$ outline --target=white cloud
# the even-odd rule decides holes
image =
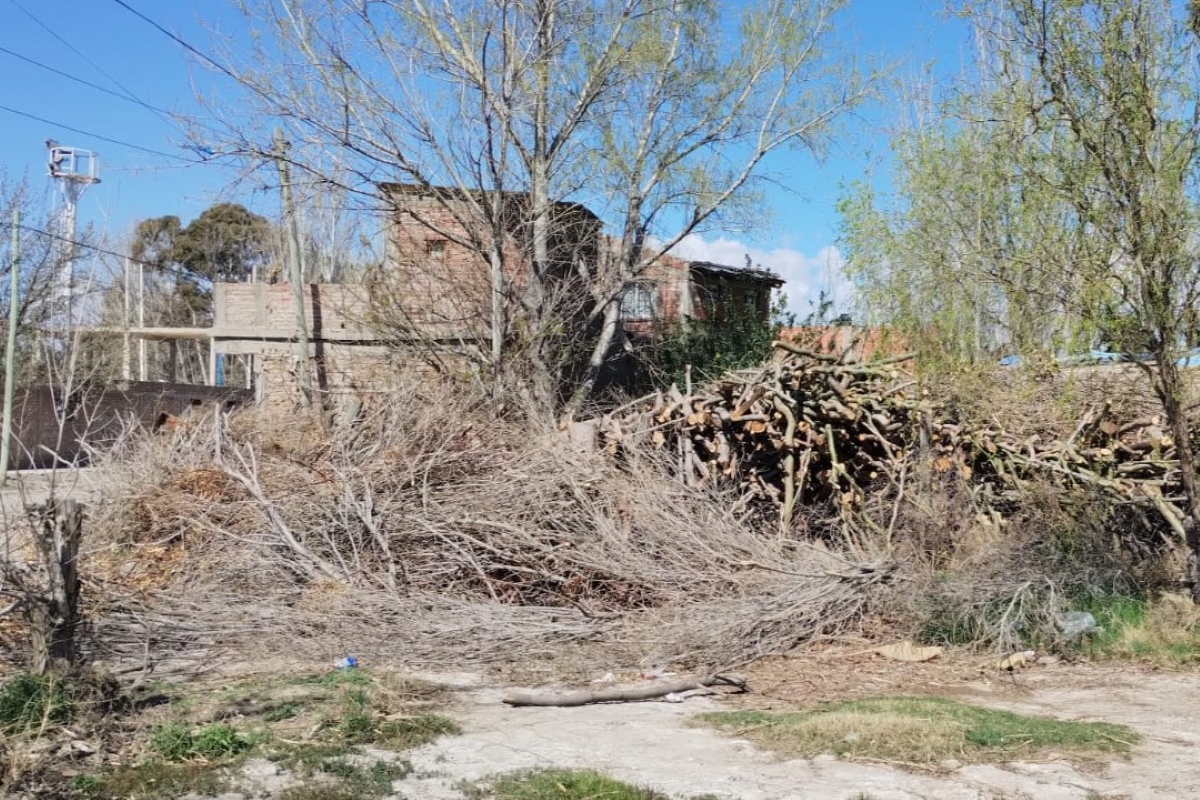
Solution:
[[[820,291],[824,290],[833,303],[833,310],[839,313],[849,311],[853,300],[853,286],[842,274],[844,259],[836,246],[829,245],[810,255],[797,250],[782,247],[767,250],[751,247],[737,240],[719,236],[711,240],[692,233],[672,249],[672,254],[689,260],[704,261],[738,267],[745,266],[747,254],[752,266],[767,269],[779,275],[786,282],[783,291],[787,294],[789,309],[802,319],[811,312],[819,298]]]

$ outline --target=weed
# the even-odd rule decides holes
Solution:
[[[227,779],[221,767],[201,762],[169,763],[154,758],[134,765],[113,767],[95,775],[81,776],[75,779],[72,787],[76,796],[89,800],[106,800],[111,797],[126,800],[156,800],[179,797],[186,793],[208,796],[218,795],[227,788]]]
[[[169,761],[177,762],[198,759],[212,760],[231,757],[243,753],[251,748],[254,742],[227,724],[214,724],[195,731],[182,723],[173,723],[160,727],[151,735],[150,748]]]
[[[86,798],[95,797],[99,797],[103,791],[104,787],[103,781],[99,777],[92,775],[78,775],[71,782],[70,787],[72,794]]]
[[[271,758],[286,765],[289,770],[310,780],[306,783],[292,788],[280,795],[280,800],[340,800],[344,798],[377,798],[390,794],[392,783],[411,774],[413,765],[406,761],[376,761],[366,764],[364,757],[356,755],[355,749],[343,744],[305,744],[289,746],[270,754]]]
[[[375,741],[397,749],[404,749],[417,747],[431,743],[442,736],[462,734],[461,728],[454,720],[438,714],[426,713],[406,718],[386,721],[378,726]]]
[[[343,699],[343,712],[337,727],[338,734],[344,741],[352,743],[366,743],[374,740],[376,729],[376,723],[369,696],[365,689],[353,688],[346,690]]]
[[[1113,658],[1131,658],[1168,666],[1200,662],[1200,609],[1188,598],[1177,595],[1164,595],[1152,601],[1120,594],[1095,594],[1077,600],[1076,608],[1092,613],[1101,629],[1088,644],[1089,651],[1095,656]]]
[[[76,707],[67,695],[61,678],[53,675],[37,675],[22,672],[7,682],[0,691],[0,731],[11,734],[30,731],[46,725],[64,725],[75,719]]]
[[[317,782],[298,786],[294,786],[285,790],[278,795],[278,800],[360,800],[360,797],[351,790],[338,783],[322,782]]]
[[[347,686],[365,686],[372,683],[372,678],[368,671],[360,669],[341,669],[330,671],[315,677],[313,681],[322,686],[329,688],[335,688]]]
[[[346,743],[355,744],[375,743],[388,745],[396,749],[406,749],[427,744],[444,735],[457,735],[462,731],[453,720],[437,714],[425,713],[393,720],[379,721],[372,705],[372,699],[367,689],[356,687],[345,689],[343,696],[342,713],[335,728],[339,738]]]
[[[826,752],[850,759],[875,759],[922,764],[937,763],[951,758],[969,762],[995,762],[1054,753],[1079,757],[1127,753],[1139,737],[1125,726],[1104,723],[1064,721],[1034,717],[933,698],[899,697],[840,702],[804,712],[778,714],[752,711],[708,713],[698,720],[747,737],[766,748],[791,756],[810,757]]]
[[[267,757],[283,765],[292,771],[305,775],[311,775],[321,771],[323,765],[329,761],[341,758],[352,753],[354,749],[343,743],[315,743],[314,742],[282,745],[277,743],[266,753]]]
[[[480,785],[463,783],[456,787],[470,800],[593,800],[598,797],[607,800],[670,800],[667,795],[652,790],[623,783],[591,770],[546,769],[515,773],[497,778]]]
[[[268,723],[278,722],[296,717],[301,713],[301,707],[298,703],[292,702],[285,702],[267,710],[263,715],[262,719]]]

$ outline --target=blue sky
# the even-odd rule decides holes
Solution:
[[[246,183],[234,185],[232,171],[210,163],[196,163],[197,155],[185,148],[186,138],[167,111],[205,118],[195,94],[237,95],[229,80],[201,66],[181,46],[112,0],[0,0],[0,171],[11,180],[27,175],[36,187],[46,187],[44,139],[100,152],[102,183],[87,190],[80,204],[80,220],[117,239],[142,218],[176,213],[186,221],[217,200],[241,202],[269,216],[277,209],[273,195]],[[791,191],[773,190],[768,197],[772,219],[759,230],[722,234],[716,231],[686,241],[682,254],[732,264],[742,264],[745,256],[784,275],[793,309],[803,312],[819,288],[833,289],[842,301],[848,288],[838,278],[836,198],[845,182],[863,179],[885,181],[883,128],[898,111],[886,101],[848,121],[824,164],[790,154],[774,158],[770,168]],[[942,14],[944,0],[851,0],[837,35],[858,58],[872,58],[893,65],[896,77],[914,76],[931,63],[939,71],[956,71],[967,42],[962,29]],[[207,54],[221,51],[242,26],[230,0],[123,0]],[[21,59],[33,60],[101,87],[87,87]]]

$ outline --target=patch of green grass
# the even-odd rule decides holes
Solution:
[[[0,690],[0,731],[10,734],[26,732],[40,728],[44,725],[64,725],[73,721],[77,709],[69,697],[61,678],[52,674],[46,675],[35,675],[31,673],[20,673],[5,683]]]
[[[267,756],[280,763],[290,771],[306,779],[305,783],[291,788],[281,794],[278,800],[338,800],[346,798],[369,800],[390,794],[392,783],[411,774],[413,765],[406,761],[374,761],[367,764],[365,758],[357,754],[357,748],[344,743],[332,744],[305,743],[274,748]]]
[[[948,759],[977,763],[1023,759],[1052,753],[1079,758],[1126,754],[1139,739],[1136,733],[1124,726],[1105,723],[1054,720],[989,709],[938,698],[898,697],[839,702],[803,712],[775,713],[751,711],[717,712],[700,715],[698,721],[747,738],[765,748],[792,757],[812,757],[826,752],[848,759],[882,760],[918,764],[935,764]]]
[[[445,735],[456,735],[462,732],[460,728],[451,718],[432,713],[422,713],[397,719],[381,721],[372,705],[372,697],[365,688],[352,687],[344,691],[340,717],[333,728],[340,740],[352,744],[376,744],[388,746],[394,749],[406,749],[428,744]]]
[[[1188,598],[1178,595],[1166,595],[1150,601],[1125,594],[1091,594],[1075,602],[1075,609],[1092,613],[1102,630],[1081,643],[1090,654],[1100,657],[1149,661],[1166,667],[1200,663],[1200,609]]]
[[[115,766],[97,774],[77,777],[72,784],[73,796],[89,800],[109,800],[114,797],[123,800],[165,800],[178,797],[190,792],[206,796],[215,796],[226,790],[228,783],[225,771],[219,766],[203,762],[171,763],[156,759],[151,759],[132,765]]]
[[[195,729],[181,723],[170,723],[159,728],[152,734],[149,742],[151,749],[167,760],[177,762],[200,759],[213,760],[232,757],[246,752],[253,746],[254,741],[231,726],[219,723]]]
[[[443,736],[458,735],[462,733],[461,727],[453,720],[440,714],[424,713],[410,717],[385,721],[376,727],[375,743],[397,749],[409,749],[429,744]]]
[[[321,771],[322,765],[332,760],[339,759],[355,752],[355,748],[344,743],[305,742],[293,744],[273,743],[267,750],[266,757],[280,764],[289,770],[304,775],[311,775]]]
[[[290,787],[278,795],[278,800],[359,800],[359,795],[339,783],[323,782],[316,782]]]
[[[545,769],[513,773],[478,784],[461,784],[457,787],[470,800],[599,800],[671,800],[668,796],[656,791],[627,784],[590,770]]]
[[[338,735],[346,742],[355,743],[367,743],[374,740],[376,729],[375,715],[371,705],[370,696],[364,688],[352,688],[346,690],[343,696],[341,717],[337,724]]]

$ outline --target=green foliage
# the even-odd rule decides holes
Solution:
[[[372,682],[372,677],[367,670],[355,668],[356,669],[340,669],[328,671],[310,679],[323,686],[331,688],[347,686],[369,686]]]
[[[462,730],[453,720],[438,714],[424,713],[392,720],[379,720],[371,704],[371,697],[364,688],[352,688],[346,690],[343,696],[341,715],[336,725],[336,732],[341,741],[351,744],[379,744],[401,749],[416,747],[429,743],[444,735],[458,735]]]
[[[411,774],[413,766],[407,761],[376,761],[365,765],[356,754],[357,749],[347,743],[310,743],[295,744],[278,743],[269,750],[267,755],[304,779],[305,783],[289,788],[279,795],[282,800],[353,800],[382,797],[391,794],[392,783]]]
[[[195,324],[211,312],[211,284],[216,281],[245,281],[254,270],[263,268],[270,260],[273,232],[269,221],[237,204],[219,203],[207,209],[185,227],[176,215],[144,220],[137,225],[131,249],[132,257],[149,265],[148,280],[154,281],[154,269],[162,271],[171,288],[171,308],[160,311],[167,315],[166,323]]]
[[[150,748],[169,761],[177,762],[199,759],[211,760],[231,757],[245,752],[253,746],[254,741],[227,724],[214,724],[196,730],[182,723],[170,723],[159,728],[151,735]]]
[[[249,211],[240,205],[231,203],[218,203],[205,210],[178,234],[172,256],[186,271],[209,281],[243,281],[248,279],[253,269],[265,265],[269,259],[272,233],[270,223],[263,217]]]
[[[765,318],[750,304],[730,304],[721,315],[706,319],[693,320],[686,325],[673,326],[662,333],[660,339],[650,347],[643,360],[654,384],[663,386],[675,383],[682,387],[689,364],[693,382],[698,383],[716,378],[726,371],[753,367],[761,364],[771,356],[771,342],[778,337],[780,330],[794,321],[786,309],[786,297],[780,295],[774,300],[769,317]]]
[[[298,703],[292,702],[284,702],[268,710],[262,717],[263,721],[269,723],[278,722],[298,716],[301,712],[301,707]]]
[[[365,689],[348,689],[343,696],[342,714],[337,726],[338,735],[347,743],[365,743],[373,740],[376,732],[375,714],[371,708],[369,696]]]
[[[289,788],[279,795],[281,800],[367,800],[392,794],[392,783],[411,774],[412,768],[408,762],[375,761],[367,767],[342,758],[329,758],[319,762],[314,770],[305,771],[305,776],[316,779],[299,786]]]
[[[1200,277],[1192,235],[1198,210],[1195,196],[1200,133],[1192,122],[1200,97],[1188,74],[1196,52],[1195,34],[1179,18],[1180,4],[1102,0],[1047,4],[1030,0],[1007,0],[991,5],[967,4],[961,14],[976,26],[986,52],[946,103],[917,112],[926,125],[901,132],[894,140],[894,196],[882,197],[859,185],[842,201],[843,249],[865,311],[877,322],[900,327],[926,356],[923,366],[992,359],[1006,353],[1071,353],[1105,340],[1118,352],[1173,351],[1195,327]]]
[[[1193,665],[1200,662],[1200,611],[1189,599],[1176,595],[1164,595],[1153,599],[1116,592],[1097,592],[1074,599],[1073,609],[1092,613],[1101,630],[1086,641],[1087,651],[1096,658],[1131,659],[1171,667]]]
[[[39,675],[20,673],[5,683],[0,692],[0,731],[11,734],[40,729],[44,725],[65,725],[73,720],[77,711],[75,703],[69,697],[62,678],[53,674]]]

